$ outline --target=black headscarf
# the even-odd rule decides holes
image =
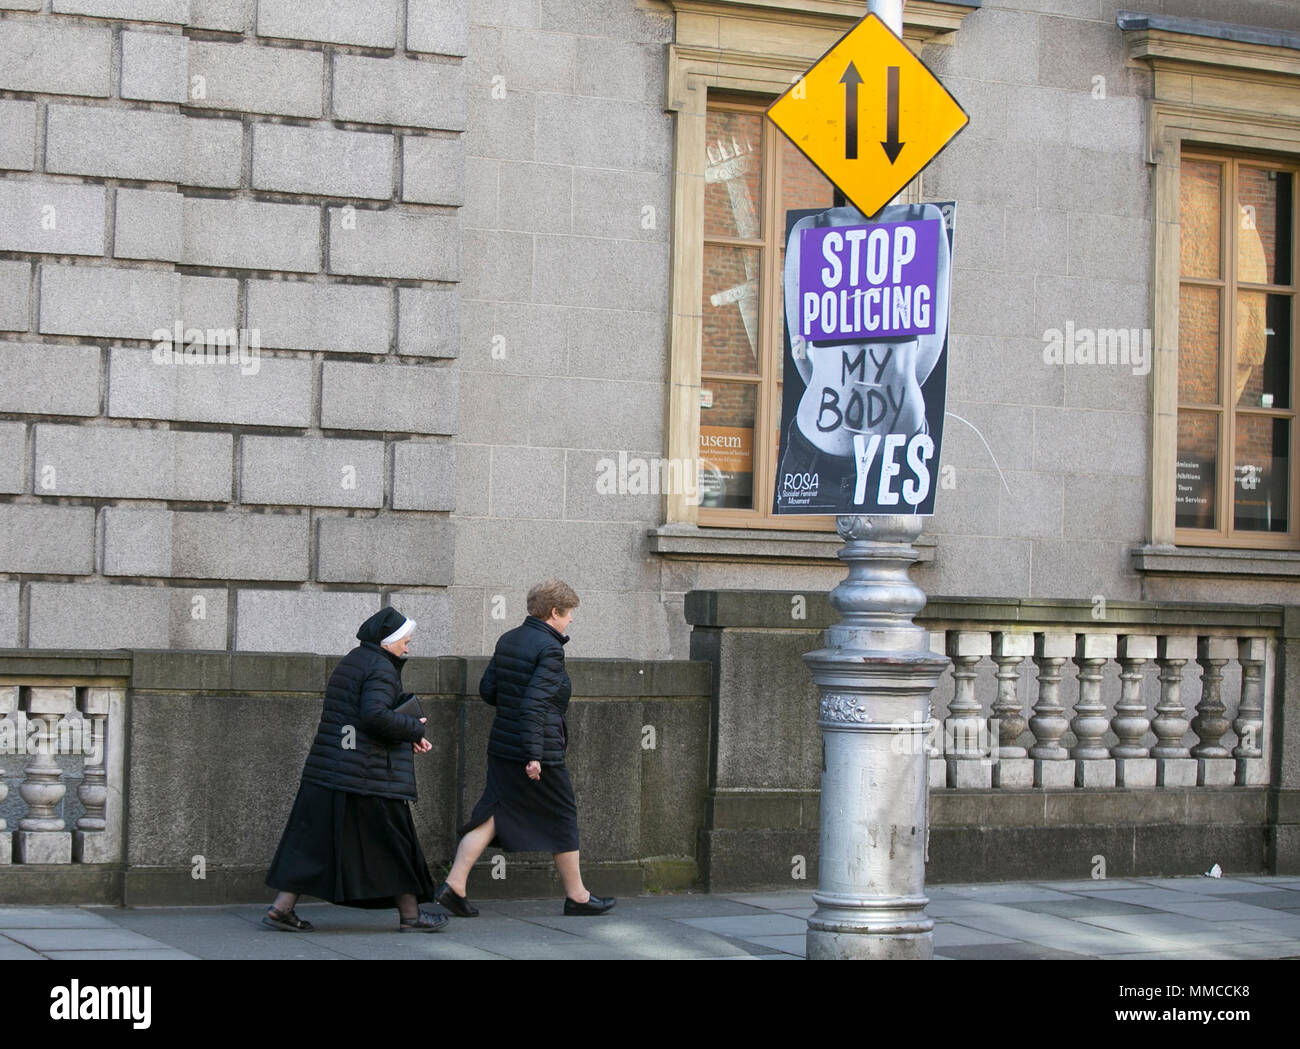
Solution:
[[[381,644],[384,639],[399,630],[406,621],[406,617],[391,607],[385,607],[365,621],[357,631],[356,636],[359,641]]]

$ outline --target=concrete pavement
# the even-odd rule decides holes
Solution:
[[[316,903],[301,903],[297,912],[316,926],[315,933],[287,934],[260,926],[265,905],[147,908],[69,907],[34,908],[0,907],[0,960],[19,959],[494,959],[798,959],[804,954],[805,918],[813,911],[810,890],[759,894],[683,894],[620,899],[613,913],[597,917],[563,917],[561,900],[476,901],[482,912],[476,919],[452,918],[448,932],[395,935],[395,911],[364,911]],[[935,956],[942,959],[1085,958],[1128,959],[1209,959],[1300,958],[1300,877],[1167,878],[929,886],[929,913],[935,920]]]

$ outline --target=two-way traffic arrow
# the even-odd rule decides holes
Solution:
[[[845,159],[858,159],[858,104],[857,95],[859,86],[863,81],[854,63],[851,60],[840,82],[845,84],[845,102],[846,106],[845,123],[846,127],[845,144]]]
[[[887,68],[887,140],[881,144],[891,164],[895,162],[905,143],[899,141],[899,67],[893,66]]]
[[[864,82],[854,63],[850,61],[840,81],[845,87],[845,160],[858,159],[858,87]],[[906,143],[899,140],[899,67],[890,65],[887,69],[886,114],[886,140],[880,143],[892,166]]]

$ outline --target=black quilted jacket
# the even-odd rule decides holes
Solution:
[[[571,681],[565,669],[563,645],[569,640],[539,618],[529,615],[520,626],[505,633],[498,639],[493,657],[484,673],[479,689],[481,698],[497,708],[488,743],[488,755],[525,764],[536,759],[543,765],[563,765],[567,742],[567,730],[564,715],[571,695]]]
[[[320,724],[303,772],[303,780],[339,791],[410,801],[417,799],[412,744],[424,738],[424,727],[416,717],[393,713],[401,695],[401,661],[373,642],[364,642],[344,657],[334,670],[327,684]]]

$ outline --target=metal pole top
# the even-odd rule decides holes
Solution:
[[[904,0],[868,0],[868,14],[875,13],[900,38],[903,33],[903,14]]]

